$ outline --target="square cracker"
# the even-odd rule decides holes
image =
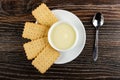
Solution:
[[[30,60],[36,57],[44,48],[48,43],[47,37],[43,37],[45,38],[38,39],[24,44],[23,46],[28,60]]]
[[[32,61],[32,65],[42,73],[42,74],[46,72],[52,65],[59,56],[59,53],[55,50],[49,45],[48,44],[46,48],[44,48],[44,50]]]
[[[49,27],[57,21],[57,19],[47,6],[43,3],[42,4],[38,6],[35,10],[32,11],[32,14],[36,19],[39,23]]]
[[[31,22],[26,22],[24,27],[24,31],[23,32],[22,37],[33,40],[40,38],[44,36],[47,36],[48,28],[42,25],[33,23]]]

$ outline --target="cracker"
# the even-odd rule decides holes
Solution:
[[[52,65],[59,56],[59,53],[55,50],[49,45],[48,44],[46,48],[44,48],[44,50],[32,61],[32,65],[37,69],[38,69],[38,72],[39,70],[42,74],[46,72]]]
[[[57,19],[47,6],[43,3],[42,4],[38,6],[35,10],[32,11],[32,14],[36,19],[39,23],[49,27],[57,21]]]
[[[36,57],[44,48],[48,43],[47,37],[43,37],[45,38],[38,39],[24,44],[23,46],[28,60],[30,60]]]
[[[48,30],[48,28],[42,25],[33,23],[31,22],[26,22],[24,27],[24,31],[23,32],[22,37],[33,40],[40,38],[44,36],[47,36],[47,34],[46,34]]]

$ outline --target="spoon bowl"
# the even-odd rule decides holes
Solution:
[[[98,28],[102,26],[104,22],[104,18],[102,13],[99,12],[95,14],[93,18],[92,22],[95,28]]]

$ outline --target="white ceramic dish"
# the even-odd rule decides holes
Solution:
[[[75,26],[70,24],[70,23],[63,21],[59,21],[55,23],[50,27],[50,28],[48,32],[48,41],[51,46],[55,49],[60,52],[66,52],[72,49],[77,45],[78,41],[78,34],[79,36],[78,31],[76,28],[77,27],[73,27]],[[75,40],[74,44],[69,48],[65,50],[62,50],[56,47],[52,42],[51,38],[51,34],[53,30],[56,26],[57,25],[61,24],[64,23],[71,25],[70,27],[72,27],[75,32],[76,39]]]
[[[69,62],[73,60],[79,56],[83,49],[85,45],[86,39],[86,34],[85,29],[81,21],[77,16],[70,12],[65,10],[61,10],[55,9],[57,10],[52,10],[52,11],[54,14],[58,19],[59,20],[60,20],[70,23],[74,25],[78,31],[79,36],[78,37],[78,42],[76,46],[72,49],[70,51],[64,52],[60,52],[60,57],[53,63],[56,64],[64,64]]]

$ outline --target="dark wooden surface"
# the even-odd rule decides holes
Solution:
[[[15,80],[13,79],[20,80],[34,80],[49,79],[53,80],[54,79],[64,79],[68,80],[72,79],[74,80],[79,79],[77,80],[84,79],[116,79],[120,80],[120,0],[0,0],[0,80]],[[82,21],[85,27],[87,36],[86,44],[84,49],[79,57],[78,57],[73,61],[69,63],[62,65],[54,65],[43,75],[42,75],[31,65],[31,61],[27,60],[22,46],[27,40],[23,39],[21,36],[23,29],[24,23],[27,21],[32,21],[34,22],[35,20],[31,14],[31,11],[37,7],[41,2],[45,2],[50,8],[51,9],[64,9],[72,12],[78,16]],[[94,40],[95,31],[94,28],[91,23],[91,20],[93,16],[96,12],[102,12],[104,15],[105,19],[105,23],[103,27],[102,26],[100,30],[99,43],[99,57],[97,61],[98,62],[93,62],[92,56],[92,52]]]

